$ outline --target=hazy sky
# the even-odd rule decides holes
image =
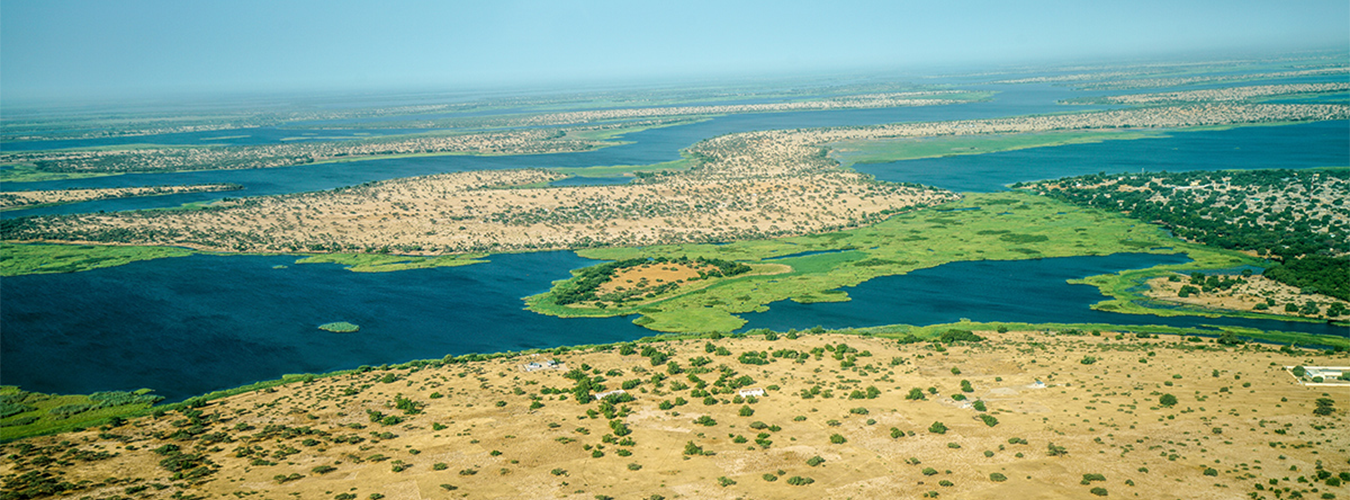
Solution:
[[[918,68],[938,64],[1003,64],[1181,54],[1225,50],[1350,49],[1350,3],[1345,0],[1249,1],[1094,1],[746,1],[724,0],[521,1],[165,0],[0,0],[0,100],[46,97],[84,98],[134,92],[442,87],[448,89],[486,85],[589,82],[819,70]]]

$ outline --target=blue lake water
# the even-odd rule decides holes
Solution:
[[[488,352],[619,341],[654,334],[622,318],[567,320],[524,311],[521,297],[546,291],[552,281],[569,277],[567,270],[594,264],[568,251],[492,256],[490,264],[384,273],[354,273],[332,264],[293,264],[297,257],[195,256],[142,262],[81,273],[4,277],[4,306],[0,313],[0,349],[5,353],[0,378],[29,390],[64,393],[149,387],[172,400],[294,373],[317,372],[475,352]],[[343,320],[361,325],[358,333],[338,334],[317,330],[317,325]]]
[[[767,312],[742,315],[749,323],[743,328],[804,329],[819,325],[832,329],[900,324],[925,325],[957,322],[964,318],[974,321],[1040,322],[1163,325],[1182,327],[1204,327],[1208,325],[1240,326],[1350,337],[1350,329],[1319,323],[1186,316],[1166,317],[1121,314],[1092,310],[1088,306],[1106,299],[1096,288],[1088,285],[1068,285],[1066,280],[1111,273],[1126,269],[1141,269],[1163,264],[1177,264],[1190,261],[1183,255],[1161,255],[1138,253],[1123,253],[1106,256],[1055,258],[1018,261],[979,261],[957,262],[900,275],[876,278],[845,290],[852,301],[802,304],[788,300],[771,303]]]
[[[1093,144],[1080,144],[972,155],[966,155],[871,164],[854,164],[853,169],[885,181],[921,183],[959,191],[989,192],[1003,190],[1011,183],[1097,173],[1283,168],[1293,169],[1350,165],[1350,121],[1328,121],[1282,126],[1243,127],[1219,131],[1171,132],[1167,138],[1110,141]]]
[[[568,277],[567,270],[595,263],[567,251],[492,256],[490,264],[384,273],[354,273],[332,264],[294,264],[295,256],[194,256],[143,262],[81,273],[4,278],[4,308],[0,310],[0,348],[5,353],[0,378],[29,390],[64,393],[151,388],[172,400],[294,373],[311,373],[460,354],[632,340],[656,333],[631,324],[631,318],[561,319],[524,311],[522,297],[546,291],[552,281]],[[771,304],[769,312],[744,315],[750,328],[798,329],[819,325],[833,328],[901,323],[921,325],[959,321],[1090,322],[1187,326],[1228,323],[1312,333],[1346,335],[1346,329],[1313,323],[1136,316],[1091,311],[1087,306],[1103,299],[1093,287],[1065,284],[1066,279],[1187,261],[1183,255],[1119,254],[1113,256],[954,263],[901,276],[878,278],[849,289],[853,302],[802,305],[787,301]],[[317,330],[319,324],[344,320],[361,326],[360,333],[336,334]]]

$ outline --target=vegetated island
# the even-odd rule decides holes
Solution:
[[[674,337],[619,344],[488,355],[468,355],[288,379],[89,424],[87,429],[4,444],[0,472],[8,497],[20,500],[57,495],[198,498],[259,493],[346,499],[444,495],[492,498],[901,498],[1078,498],[1167,492],[1176,498],[1303,496],[1344,491],[1350,475],[1343,457],[1348,446],[1345,392],[1325,384],[1346,384],[1347,353],[1246,343],[1230,334],[1215,338],[1159,336],[1125,330],[1001,326],[989,329],[887,327],[849,334],[822,331]],[[35,395],[8,390],[19,405]]]
[[[1347,313],[1343,303],[1350,298],[1350,168],[1126,174],[1098,174],[1020,185],[1081,206],[1119,211],[1137,219],[1166,226],[1181,238],[1276,259],[1279,263],[1266,270],[1264,276],[1312,294],[1322,294],[1339,300],[1319,302],[1310,298],[1275,305],[1263,300],[1252,304],[1252,309],[1263,310],[1278,305],[1290,312],[1306,311],[1312,317],[1336,317]],[[1201,289],[1179,287],[1190,294],[1211,294],[1217,287],[1202,279]],[[1215,278],[1215,283],[1229,278]]]
[[[0,192],[0,211],[16,210],[72,203],[112,199],[189,193],[234,191],[243,189],[242,185],[231,183],[210,184],[108,188],[74,188],[58,190],[11,191]]]
[[[361,329],[358,325],[343,321],[339,322],[335,322],[323,324],[318,326],[318,329],[333,333],[351,333],[359,331]]]

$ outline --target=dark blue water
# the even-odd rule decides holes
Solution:
[[[594,263],[567,251],[492,256],[490,264],[385,273],[352,273],[332,264],[293,264],[295,257],[197,256],[143,262],[80,273],[4,278],[0,319],[3,383],[43,392],[74,393],[147,387],[175,400],[292,373],[317,372],[462,354],[632,340],[654,333],[632,324],[631,318],[561,319],[523,311],[521,297],[546,291],[551,281],[567,277],[567,270]],[[849,289],[853,302],[802,305],[787,301],[773,303],[769,312],[745,315],[751,328],[854,327],[901,323],[920,325],[958,321],[1084,322],[1186,326],[1225,324],[1345,336],[1347,329],[1312,323],[1123,315],[1092,311],[1087,306],[1103,299],[1094,287],[1065,284],[1068,279],[1188,260],[1179,255],[1119,254],[1114,256],[953,263],[900,276],[878,278]],[[362,326],[359,333],[337,334],[317,330],[319,324],[345,320]]]
[[[1284,126],[1242,127],[1218,131],[1171,132],[1167,138],[1110,141],[1093,144],[1080,144],[971,155],[870,164],[855,164],[852,168],[886,181],[919,183],[959,191],[989,192],[1003,190],[1011,183],[1097,173],[1283,168],[1294,169],[1350,165],[1350,121],[1327,121]]]
[[[384,273],[354,273],[332,264],[293,264],[295,257],[197,256],[150,261],[80,273],[7,277],[3,281],[4,308],[0,309],[0,349],[4,354],[0,375],[4,383],[42,392],[83,393],[100,390],[150,388],[173,400],[295,373],[311,373],[458,354],[611,342],[654,334],[631,323],[632,318],[560,319],[523,311],[521,297],[546,291],[552,281],[569,277],[568,270],[595,263],[567,251],[492,256],[490,264]],[[359,333],[337,334],[317,330],[318,324],[345,320],[362,326]]]
[[[804,304],[788,300],[771,303],[767,312],[742,314],[748,322],[744,329],[767,328],[779,331],[810,328],[818,325],[833,329],[897,324],[926,325],[958,322],[964,318],[977,322],[1082,323],[1165,325],[1178,327],[1235,326],[1350,337],[1350,328],[1319,323],[1185,316],[1165,317],[1111,313],[1089,309],[1091,304],[1105,300],[1096,287],[1085,285],[1068,285],[1065,280],[1190,261],[1184,254],[1168,255],[1123,253],[1106,256],[1074,257],[1015,261],[979,261],[957,262],[900,275],[875,278],[851,288],[845,288],[852,301]]]

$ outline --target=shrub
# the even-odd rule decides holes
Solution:
[[[996,418],[991,415],[985,414],[980,414],[979,416],[981,419],[987,426],[992,427],[996,426],[999,422]]]
[[[1173,395],[1169,393],[1170,394],[1165,394],[1159,398],[1159,403],[1160,405],[1168,407],[1176,405],[1178,402],[1177,398]]]
[[[703,454],[703,449],[699,446],[695,445],[692,441],[688,441],[684,449],[684,455],[699,455]]]
[[[1067,448],[1061,446],[1057,446],[1050,442],[1047,446],[1047,452],[1049,456],[1061,456],[1068,454]]]
[[[826,460],[821,457],[817,455],[807,460],[806,463],[810,466],[814,467],[818,466],[826,461]]]
[[[331,466],[325,465],[321,465],[323,466],[318,466],[311,469],[311,472],[322,475],[333,471],[337,469]]]
[[[726,487],[732,485],[737,484],[737,482],[729,478],[722,476],[717,479],[718,483],[723,487]]]
[[[769,482],[773,482],[777,480],[778,476],[774,474],[770,473],[765,473],[762,477],[765,481]]]
[[[813,478],[797,476],[793,476],[786,481],[789,485],[799,486],[812,484],[814,482]]]
[[[1087,485],[1094,481],[1106,481],[1105,475],[1094,473],[1090,473],[1088,474],[1083,474],[1081,484]]]
[[[753,416],[755,411],[754,409],[747,405],[743,405],[738,412],[740,417],[746,417]]]
[[[842,444],[846,442],[846,440],[843,435],[837,434],[832,434],[830,437],[830,442],[834,444]]]
[[[1103,496],[1103,497],[1108,495],[1107,489],[1100,487],[1094,487],[1089,491],[1094,495],[1099,496]]]
[[[928,428],[929,433],[940,434],[945,434],[948,429],[943,423],[936,421]]]
[[[922,474],[926,476],[932,476],[938,474],[937,470],[931,467],[927,467],[922,470]]]
[[[1007,480],[1007,476],[1001,473],[995,472],[996,473],[991,473],[989,477],[991,481],[998,482],[1003,482]]]
[[[704,415],[693,421],[696,424],[706,426],[713,426],[718,425],[716,421],[710,417],[706,415]]]

